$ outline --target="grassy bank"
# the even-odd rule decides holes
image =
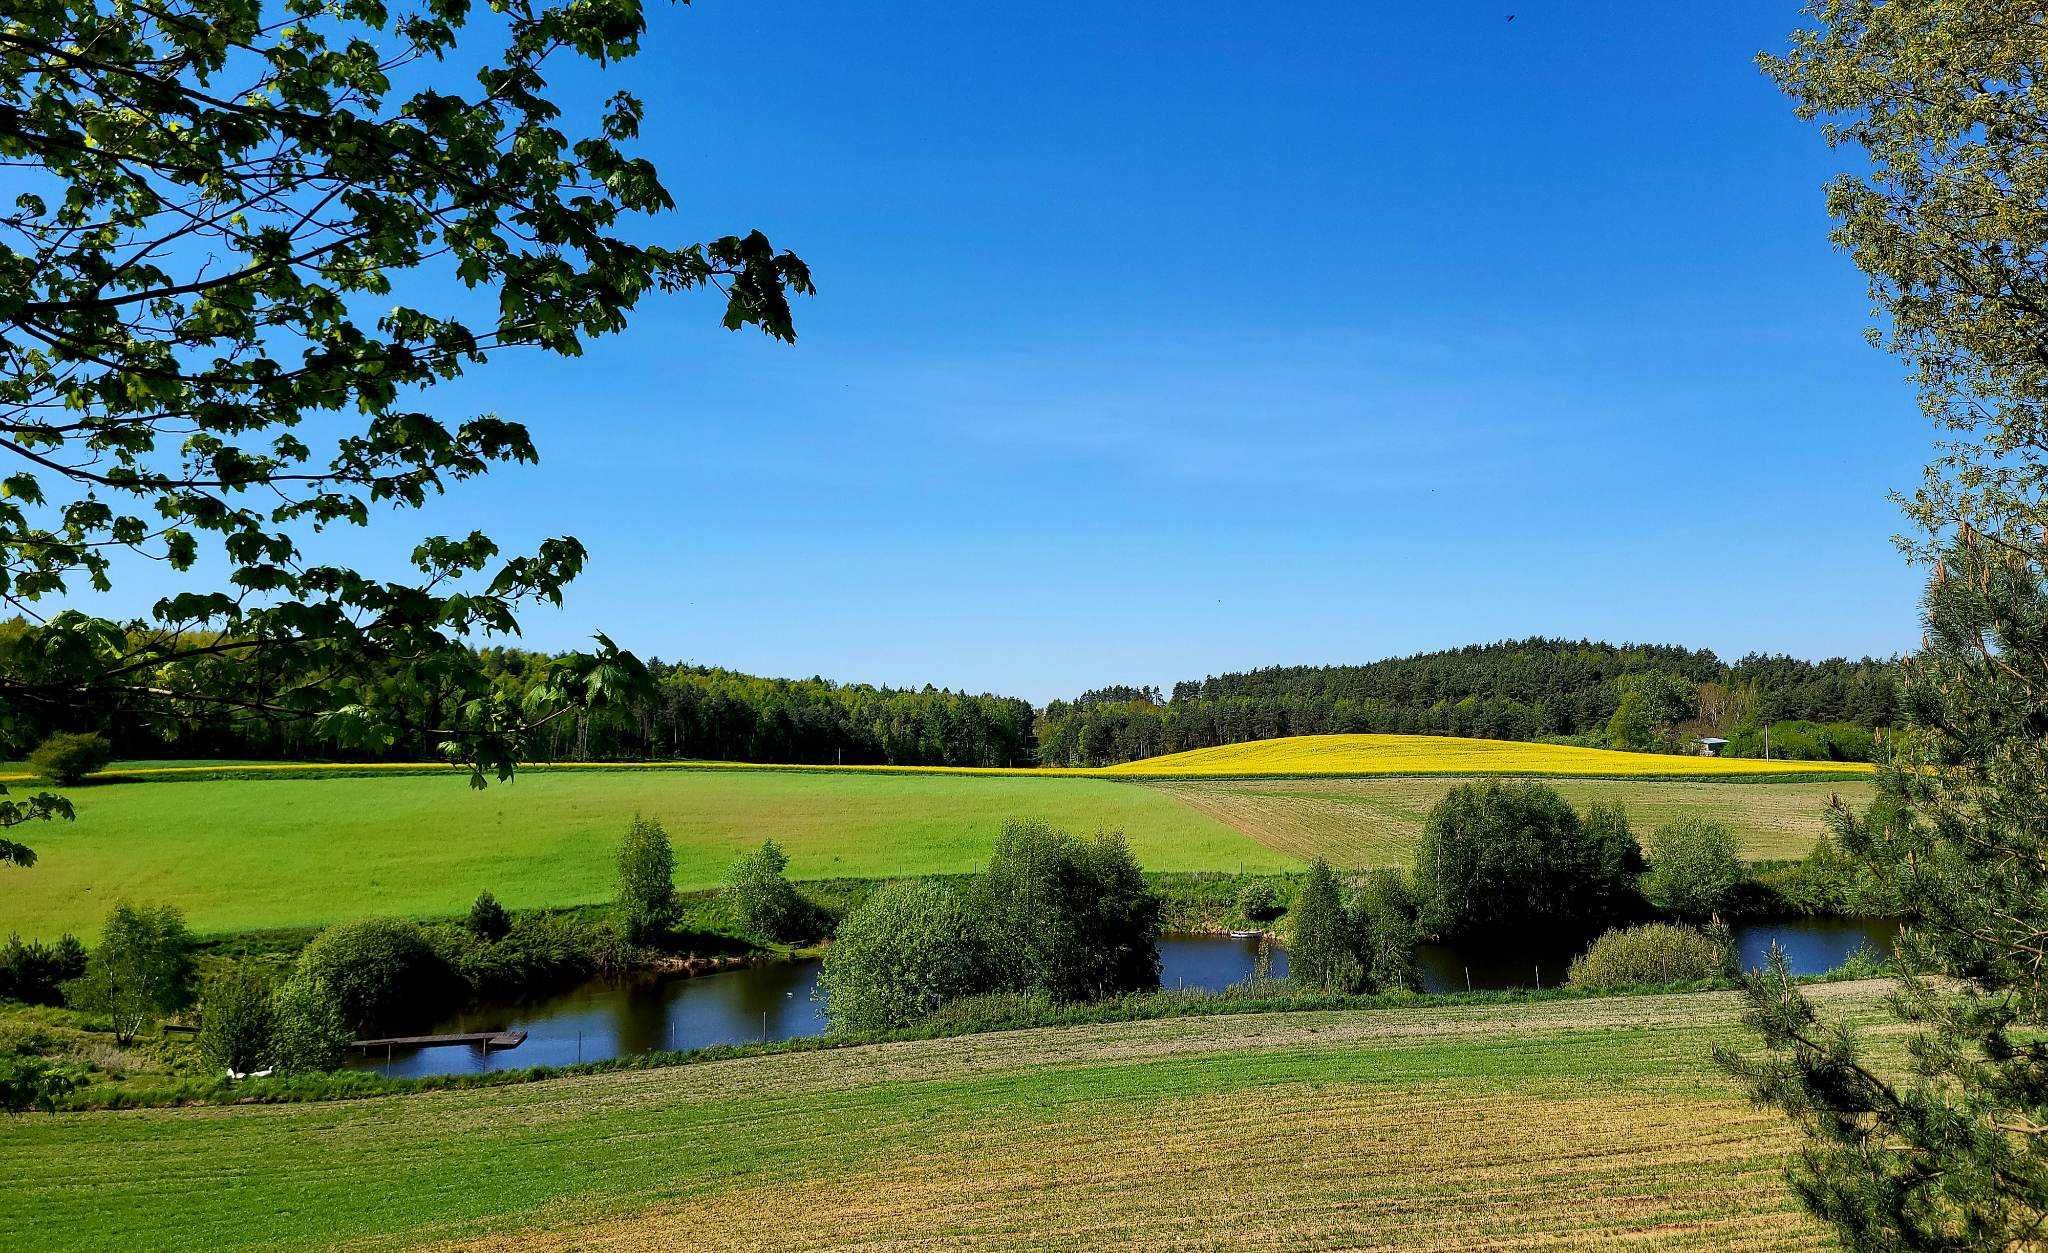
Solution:
[[[21,1119],[0,1142],[0,1232],[14,1248],[402,1244],[473,1239],[579,1247],[658,1244],[790,1248],[875,1240],[1036,1247],[1092,1237],[1141,1244],[1451,1243],[1630,1239],[1707,1246],[1797,1247],[1820,1242],[1778,1177],[1789,1139],[1778,1117],[1749,1109],[1707,1059],[1713,1044],[1741,1040],[1734,997],[1712,993],[1510,1004],[1177,1018],[905,1042],[319,1105],[172,1110]],[[1842,983],[1814,989],[1834,1013],[1873,1017],[1880,986]]]

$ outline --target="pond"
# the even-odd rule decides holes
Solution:
[[[763,963],[705,976],[648,976],[617,982],[597,981],[562,994],[525,1003],[476,1006],[431,1026],[435,1035],[523,1029],[528,1038],[515,1048],[486,1050],[480,1045],[436,1046],[359,1059],[354,1063],[397,1078],[597,1061],[656,1049],[685,1049],[822,1035],[826,1028],[822,1000],[816,996],[819,962],[809,960]],[[1474,989],[1513,988],[1560,982],[1576,947],[1496,945],[1486,947],[1425,945],[1417,952],[1426,991],[1464,990],[1468,974]],[[1744,925],[1734,930],[1738,952],[1745,966],[1760,965],[1773,941],[1784,946],[1795,973],[1820,973],[1835,967],[1863,944],[1885,951],[1898,928],[1890,922],[1810,918],[1793,922]],[[1254,975],[1262,942],[1256,937],[1174,935],[1161,938],[1162,987],[1223,990]],[[1287,971],[1285,951],[1272,946],[1270,975],[1283,978]]]

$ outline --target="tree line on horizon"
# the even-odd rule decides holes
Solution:
[[[639,690],[595,708],[577,709],[538,728],[532,754],[539,760],[701,759],[769,763],[1002,767],[1107,765],[1166,753],[1290,735],[1356,732],[1443,734],[1517,740],[1558,739],[1639,749],[1677,749],[1698,733],[1724,733],[1736,753],[1759,755],[1762,726],[1774,726],[1773,756],[1867,758],[1873,729],[1891,725],[1896,709],[1892,662],[1751,655],[1729,666],[1706,650],[1531,638],[1352,665],[1273,667],[1176,684],[1169,697],[1156,688],[1110,687],[1037,709],[1024,699],[995,694],[760,677],[708,666],[651,661]],[[99,731],[119,757],[358,757],[302,719],[264,719],[198,705],[148,722],[107,717],[89,706],[73,706],[26,726],[20,743],[0,744],[0,755],[20,757],[51,732]],[[463,693],[416,682],[365,687],[361,698],[385,709],[397,731],[379,757],[430,758]],[[521,704],[549,683],[551,655],[517,648],[487,648],[474,655],[502,699]],[[0,636],[19,626],[0,621]]]
[[[1752,653],[1729,665],[1707,650],[1533,637],[1353,665],[1271,667],[1179,683],[1165,698],[1157,688],[1111,687],[1049,704],[1036,721],[1039,760],[1049,766],[1097,766],[1208,747],[1295,735],[1341,733],[1439,734],[1510,740],[1557,740],[1643,751],[1682,751],[1694,737],[1714,733],[1730,740],[1733,754],[1761,756],[1764,727],[1773,727],[1772,756],[1869,759],[1873,729],[1891,726],[1898,713],[1895,662],[1876,658],[1811,660]]]

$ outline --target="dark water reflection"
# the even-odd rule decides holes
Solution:
[[[563,994],[522,1004],[484,1005],[456,1014],[430,1028],[436,1034],[524,1029],[528,1039],[516,1048],[486,1051],[479,1045],[438,1046],[361,1059],[357,1063],[393,1076],[420,1076],[595,1061],[657,1049],[684,1049],[820,1035],[826,1030],[822,998],[817,996],[818,961],[769,962],[701,977],[657,976],[588,984]],[[1468,973],[1475,990],[1557,985],[1584,942],[1559,944],[1424,945],[1417,951],[1426,991],[1464,990]],[[1773,941],[1785,948],[1794,973],[1821,973],[1834,968],[1862,945],[1886,952],[1898,928],[1893,923],[1866,920],[1817,919],[1736,927],[1737,953],[1746,967],[1760,964]],[[1262,946],[1269,954],[1268,976],[1287,975],[1285,950],[1255,937],[1169,936],[1161,939],[1162,987],[1222,990],[1258,974]]]

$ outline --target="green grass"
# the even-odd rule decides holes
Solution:
[[[78,820],[36,826],[24,835],[42,860],[31,870],[0,869],[0,931],[47,938],[67,930],[90,938],[110,905],[122,899],[178,904],[202,934],[312,925],[363,915],[455,915],[485,888],[513,908],[572,905],[608,899],[614,888],[613,850],[635,813],[663,820],[676,844],[679,888],[715,887],[734,857],[771,837],[783,844],[798,878],[862,878],[969,872],[981,868],[1005,817],[1027,815],[1086,832],[1102,827],[1123,829],[1148,870],[1285,870],[1300,863],[1161,793],[1136,785],[1090,779],[705,771],[534,772],[478,793],[457,774],[105,784],[71,789]]]
[[[0,1138],[0,1243],[17,1248],[395,1247],[472,1238],[545,1247],[806,1247],[850,1243],[1295,1247],[1359,1244],[1563,1243],[1607,1238],[1710,1247],[1813,1247],[1821,1241],[1778,1174],[1792,1138],[1778,1115],[1750,1109],[1708,1059],[1713,1044],[1742,1040],[1733,995],[1690,994],[1524,1005],[1273,1014],[1106,1024],[737,1059],[675,1068],[313,1105],[165,1110],[20,1118]],[[1882,987],[1847,983],[1814,989],[1831,1014],[1870,1019]]]
[[[1304,859],[1320,855],[1343,867],[1408,866],[1430,810],[1450,789],[1472,780],[1453,777],[1359,777],[1172,781],[1147,783],[1280,852]],[[1858,776],[1823,781],[1586,779],[1542,778],[1581,811],[1600,801],[1623,805],[1639,840],[1646,841],[1656,827],[1684,817],[1708,818],[1729,827],[1747,859],[1794,859],[1805,856],[1825,829],[1824,815],[1833,796],[1860,810],[1875,796],[1871,782]]]

